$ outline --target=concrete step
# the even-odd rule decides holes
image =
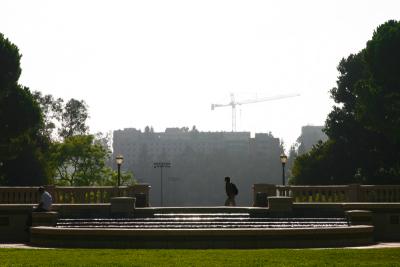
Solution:
[[[57,224],[57,227],[68,228],[124,228],[163,229],[167,228],[180,229],[185,229],[230,228],[315,228],[348,226],[348,221],[344,218],[253,218],[246,214],[195,214],[192,213],[188,214],[156,214],[154,218],[122,218],[74,219],[60,219]]]

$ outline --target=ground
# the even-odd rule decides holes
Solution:
[[[164,249],[160,250],[120,249],[37,249],[21,244],[0,244],[0,266],[400,266],[400,243],[381,243],[373,246],[352,248],[318,249],[266,249],[250,250],[222,249],[196,250]]]

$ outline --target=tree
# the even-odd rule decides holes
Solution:
[[[49,172],[46,158],[46,154],[48,150],[49,141],[46,137],[42,135],[43,122],[40,108],[38,104],[34,99],[29,89],[18,84],[18,80],[21,73],[20,62],[21,56],[17,47],[13,44],[0,33],[0,137],[0,180],[3,184],[10,185],[33,185],[45,183],[48,177]]]
[[[294,163],[295,160],[298,155],[298,152],[301,145],[299,146],[297,142],[297,145],[292,145],[289,150],[288,161],[287,159],[286,168],[286,172],[288,179],[288,183],[290,184],[292,183],[291,179],[292,175],[292,170]],[[297,150],[296,148],[297,146]]]
[[[105,165],[110,165],[110,157],[111,153],[110,144],[110,136],[99,133],[92,135],[87,134],[89,128],[86,123],[88,116],[88,109],[86,103],[82,100],[71,99],[64,105],[63,99],[59,98],[57,99],[51,95],[43,95],[39,92],[35,92],[34,96],[41,108],[44,118],[44,126],[43,133],[53,140],[50,159],[53,170],[52,172],[55,183],[63,185],[115,185],[114,180],[117,180],[117,173]],[[123,173],[121,177],[122,181],[126,184],[131,184],[135,182],[131,173]]]
[[[7,91],[15,87],[21,74],[20,61],[21,56],[17,47],[13,44],[0,33],[0,63],[1,61],[0,68],[0,97],[7,95]]]
[[[61,119],[63,112],[64,107],[63,106],[63,99],[60,98],[56,99],[51,95],[42,95],[42,93],[36,90],[33,94],[34,98],[39,105],[43,115],[44,126],[43,130],[44,134],[53,139],[58,139],[53,130],[58,129],[61,124]]]
[[[354,55],[342,60],[338,66],[339,76],[336,87],[331,90],[331,95],[337,104],[329,115],[326,121],[325,131],[329,138],[328,142],[318,144],[311,152],[297,158],[293,170],[294,180],[298,183],[349,183],[356,182],[382,184],[387,183],[400,183],[400,119],[400,22],[390,21],[377,28],[365,49]]]
[[[88,111],[88,107],[84,100],[71,99],[65,104],[63,98],[57,98],[57,99],[50,94],[43,96],[41,92],[35,91],[33,95],[35,99],[39,104],[43,115],[44,125],[44,133],[54,140],[65,138],[75,135],[83,135],[88,133],[89,129],[86,122],[89,117]]]
[[[109,158],[111,152],[108,147],[104,145],[103,140],[96,140],[93,135],[76,135],[67,138],[60,142],[56,142],[53,146],[52,153],[52,161],[54,168],[56,171],[54,182],[59,185],[80,186],[105,185],[117,185],[117,172],[106,166],[106,162]],[[135,183],[135,181],[132,174],[128,172],[123,172],[121,176],[122,185],[130,185]]]
[[[116,186],[118,182],[118,173],[110,168],[107,168],[104,170],[104,174],[102,179],[98,181],[97,185],[104,186]],[[120,182],[122,186],[129,186],[137,184],[137,182],[132,173],[128,171],[121,171],[120,178]]]
[[[86,123],[87,118],[89,117],[86,103],[83,100],[79,101],[75,99],[70,99],[66,104],[63,112],[61,116],[61,129],[59,129],[59,135],[63,138],[67,138],[76,135],[82,135],[87,133],[89,129]]]
[[[106,168],[105,163],[107,152],[103,146],[94,142],[94,137],[91,135],[77,135],[68,137],[62,142],[55,143],[53,148],[52,155],[53,163],[57,173],[55,182],[59,184],[76,185],[80,186],[87,185],[92,185],[98,183],[102,178]]]

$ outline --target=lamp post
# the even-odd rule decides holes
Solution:
[[[117,184],[119,188],[120,186],[120,169],[122,164],[124,160],[124,158],[121,154],[117,156],[115,160],[116,160],[117,165],[118,169],[118,177]]]
[[[163,168],[169,168],[171,167],[171,163],[169,162],[154,162],[153,165],[154,168],[160,168],[161,172],[160,173],[161,191],[160,192],[161,206],[163,206]]]
[[[285,165],[287,161],[287,157],[284,152],[280,155],[280,159],[282,164],[282,185],[285,185]]]

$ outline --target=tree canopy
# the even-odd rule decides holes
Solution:
[[[318,144],[308,153],[298,157],[294,164],[292,172],[292,182],[299,184],[333,184],[358,182],[362,183],[387,184],[398,184],[400,175],[400,21],[388,21],[376,29],[371,40],[368,41],[366,47],[358,53],[341,60],[338,67],[339,75],[337,82],[337,86],[330,91],[332,97],[337,104],[328,116],[325,126],[325,131],[329,138],[327,142]]]
[[[78,186],[107,185],[117,185],[117,173],[109,167],[107,167],[106,162],[109,157],[111,152],[105,144],[103,139],[98,139],[93,135],[73,135],[61,141],[57,141],[52,145],[51,161],[54,165],[56,172],[54,176],[54,182],[59,185]],[[121,180],[123,185],[130,185],[135,183],[132,174],[128,172],[123,172],[121,175]]]
[[[42,95],[39,91],[32,94],[29,89],[18,84],[18,80],[21,73],[20,62],[21,56],[17,47],[0,33],[0,185],[37,185],[52,182],[71,185],[116,185],[117,173],[105,165],[110,156],[109,146],[104,140],[100,141],[93,136],[88,134],[89,128],[86,121],[88,117],[88,107],[83,100],[71,99],[64,104],[64,99],[56,98],[51,95]],[[121,178],[124,184],[134,184],[131,173],[123,173]]]
[[[20,62],[21,56],[17,47],[13,44],[0,33],[0,140],[0,180],[3,184],[12,185],[20,185],[39,184],[43,183],[47,180],[49,173],[46,159],[46,155],[49,145],[49,140],[40,132],[43,125],[42,114],[39,106],[33,97],[29,89],[18,84],[18,80],[21,73]]]

